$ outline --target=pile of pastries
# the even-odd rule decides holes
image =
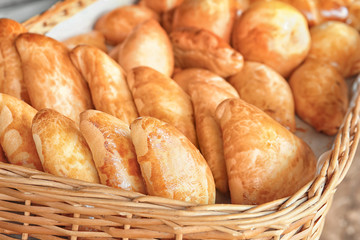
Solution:
[[[295,114],[318,131],[328,135],[336,135],[348,108],[348,91],[345,79],[360,73],[360,51],[359,18],[360,1],[350,0],[285,0],[281,1],[219,0],[144,0],[135,5],[119,7],[100,16],[91,32],[75,36],[62,42],[43,35],[28,32],[23,25],[10,19],[0,19],[0,139],[2,161],[37,169],[59,176],[69,177],[151,195],[204,204],[215,204],[216,191],[228,196],[233,204],[260,204],[291,195],[315,177],[317,161],[312,149],[301,139],[294,134],[296,130]]]

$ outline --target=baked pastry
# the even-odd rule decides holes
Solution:
[[[138,115],[131,93],[127,84],[125,73],[116,61],[100,50],[91,46],[79,46],[71,51],[70,56],[72,61],[81,73],[88,83],[91,93],[92,100],[96,109],[110,114],[120,119],[129,125]]]
[[[310,27],[316,25],[320,24],[323,20],[323,18],[321,15],[319,7],[319,0],[281,0],[290,4],[299,10],[305,16]]]
[[[0,140],[1,146],[9,162],[10,163],[42,171],[43,168],[36,150],[35,144],[32,138],[32,134],[31,127],[33,118],[37,112],[37,110],[21,100],[12,96],[6,94],[0,93]]]
[[[241,53],[245,60],[263,63],[269,66],[286,78],[290,75],[293,70],[304,60],[308,53],[310,46],[310,36],[307,21],[300,11],[288,4],[280,1],[260,1],[251,5],[241,16],[235,23],[233,31],[232,40],[233,47]]]
[[[126,123],[115,117],[100,111],[94,110],[85,110],[80,117],[80,129],[91,150],[92,154],[100,179],[101,183],[109,186],[142,193],[146,193],[145,185],[141,174],[139,165],[137,161],[135,150],[131,140],[129,125]]]
[[[63,42],[70,50],[74,48],[79,45],[88,45],[96,47],[100,49],[105,52],[107,52],[107,48],[104,35],[101,32],[94,30],[87,33],[77,35],[69,38],[63,41]]]
[[[224,0],[220,1],[216,0],[199,0],[195,1],[191,0],[184,0],[182,4],[176,8],[174,13],[173,20],[172,30],[176,30],[178,28],[189,27],[193,27],[207,30],[213,33],[222,38],[227,42],[229,42],[235,17],[235,12],[236,10],[234,5],[233,0]]]
[[[352,1],[348,6],[348,17],[347,17],[345,22],[354,28],[358,31],[360,31],[360,1]]]
[[[287,81],[278,73],[269,67],[263,64],[255,62],[246,61],[241,71],[234,76],[230,77],[229,81],[235,88],[238,92],[241,99],[257,107],[262,110],[274,119],[280,123],[292,132],[296,131],[294,98],[290,87]]]
[[[360,72],[360,66],[356,66],[360,63],[360,35],[354,28],[344,23],[336,21],[329,21],[314,27],[310,30],[312,42],[308,58],[313,58],[331,65],[337,69],[341,74],[342,76],[347,77],[354,75]]]
[[[96,22],[94,26],[94,29],[103,33],[105,37],[107,42],[111,45],[116,45],[121,42],[125,40],[125,39],[137,25],[147,20],[152,19],[158,20],[159,16],[155,12],[148,8],[144,6],[132,5],[128,5],[117,8],[101,16]]]
[[[74,121],[67,117],[52,109],[42,109],[34,115],[32,126],[32,132],[37,151],[41,161],[44,171],[54,175],[72,178],[90,182],[99,183],[99,177],[93,161],[91,152],[85,140]]]
[[[218,106],[216,112],[216,117],[220,125],[222,131],[224,148],[224,153],[229,181],[229,186],[231,198],[231,202],[237,204],[260,204],[281,198],[290,196],[296,192],[315,177],[316,167],[316,159],[314,154],[307,144],[276,121],[256,107],[240,99],[227,99]]]
[[[195,145],[197,145],[192,104],[189,96],[170,78],[151,68],[142,66],[144,67],[136,67],[129,72],[127,77],[128,83],[134,99],[134,101],[140,116],[148,116],[157,118],[176,127],[181,132]]]
[[[44,108],[52,108],[66,116],[74,120],[79,123],[79,114],[84,110],[92,108],[92,104],[89,89],[84,79],[72,63],[69,56],[69,50],[61,43],[53,39],[40,34],[30,33],[23,33],[16,39],[16,47],[20,55],[24,75],[24,79],[32,105],[35,109],[40,110]]]
[[[175,8],[180,5],[183,1],[184,0],[155,0],[157,1],[151,0],[144,0],[145,5],[150,8],[157,12],[166,12],[171,10]]]
[[[202,155],[196,147],[179,131],[173,126],[155,118],[149,117],[143,117],[135,120],[131,125],[131,137],[136,151],[137,157],[146,186],[148,194],[151,195],[169,198],[201,204],[211,204],[215,203],[215,186],[213,177],[211,171]]]
[[[192,28],[185,28],[172,31],[170,37],[173,46],[175,61],[175,66],[182,68],[202,68],[207,69],[222,77],[226,78],[240,71],[243,65],[243,56],[235,50],[221,38],[209,31],[204,29]]]
[[[127,72],[136,67],[141,66],[148,66],[158,71],[167,76],[171,76],[174,68],[174,57],[171,43],[167,34],[157,21],[153,20],[149,20],[137,26],[130,34],[123,43],[119,52],[118,61],[123,68]]]
[[[8,163],[8,161],[2,148],[0,144],[0,162],[7,163]]]
[[[330,135],[335,135],[341,125],[347,111],[348,105],[348,97],[347,86],[345,81],[341,74],[336,71],[336,68],[329,64],[312,59],[309,59],[299,67],[292,75],[289,81],[290,86],[292,89],[295,101],[295,105],[296,113],[299,117],[312,126],[318,131]]]
[[[192,72],[191,82],[189,84],[189,92],[193,105],[196,123],[196,131],[200,149],[210,168],[214,177],[216,188],[223,193],[228,193],[228,182],[223,149],[222,134],[219,126],[215,119],[215,111],[217,106],[224,100],[230,98],[239,98],[238,94],[232,86],[222,78],[206,70],[200,69],[190,69],[193,71],[187,71],[189,78]]]
[[[30,103],[29,95],[28,95],[24,81],[23,76],[21,61],[14,44],[15,40],[18,35],[22,33],[27,32],[26,28],[19,23],[13,20],[4,18],[0,18],[0,92],[13,96],[26,102]]]

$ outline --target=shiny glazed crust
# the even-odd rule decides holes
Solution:
[[[262,110],[291,131],[296,132],[295,113],[295,107],[293,94],[287,81],[278,73],[269,67],[263,64],[255,62],[246,61],[241,71],[229,79],[229,81],[235,88],[238,91],[240,98],[249,103],[254,105]]]
[[[222,77],[228,77],[240,71],[243,65],[243,56],[235,50],[222,39],[214,34],[204,29],[192,28],[183,28],[181,29],[175,30],[170,33],[170,39],[172,43],[174,52],[176,66],[182,68],[204,68],[209,70]]]
[[[171,76],[174,66],[174,57],[171,43],[167,34],[157,21],[153,20],[150,20],[138,25],[123,42],[118,55],[118,61],[123,68],[127,72],[136,67],[141,66],[148,66],[158,71],[167,76]]]
[[[292,75],[289,81],[291,87],[294,94],[296,112],[298,116],[315,128],[318,131],[330,135],[336,134],[342,123],[348,108],[348,92],[345,80],[335,68],[328,64],[311,59],[309,59],[299,67]]]
[[[229,186],[231,197],[231,202],[237,204],[260,204],[284,197],[290,196],[315,177],[316,165],[316,159],[314,154],[308,145],[277,122],[262,111],[240,99],[227,99],[220,104],[216,111],[216,117],[220,124],[223,136],[224,152],[229,182]]]
[[[92,154],[100,179],[101,183],[109,186],[137,192],[146,193],[145,185],[141,174],[139,165],[137,161],[135,150],[131,140],[129,125],[115,117],[100,111],[94,110],[87,110],[81,114],[80,130],[87,142],[91,150]]]
[[[54,175],[77,179],[89,182],[99,183],[99,178],[92,157],[91,152],[85,140],[74,121],[51,109],[41,109],[34,117],[32,127],[32,132],[37,151],[44,169],[45,171]]]
[[[27,32],[26,28],[19,23],[15,21],[10,19],[2,18],[0,21],[0,92],[3,93],[8,94],[24,101],[30,103],[29,96],[27,92],[23,77],[22,67],[20,58],[15,47],[15,40],[18,35],[22,33]]]
[[[107,52],[107,47],[105,43],[105,39],[104,35],[101,32],[94,30],[87,33],[81,34],[67,39],[62,42],[68,47],[69,51],[79,45],[88,45],[96,47],[100,49],[105,52]]]
[[[131,125],[131,137],[134,144],[137,156],[146,185],[148,193],[152,195],[203,204],[211,204],[215,202],[215,186],[213,177],[211,171],[202,155],[198,150],[184,135],[171,125],[151,117],[143,117],[134,121]]]
[[[202,153],[208,164],[213,174],[215,180],[216,188],[223,193],[228,193],[228,181],[224,157],[222,136],[220,128],[215,118],[215,111],[218,105],[224,100],[230,98],[237,98],[239,97],[235,89],[230,84],[220,77],[208,71],[201,69],[191,69],[187,72],[187,76],[192,80],[189,85],[189,94],[190,94],[194,109],[196,124],[196,131],[200,148]]]
[[[196,146],[197,142],[194,123],[193,108],[190,98],[173,80],[155,70],[148,67],[138,67],[131,70],[128,75],[128,83],[133,95],[136,106],[140,116],[148,116],[157,118],[176,127],[181,132]]]
[[[32,106],[39,110],[46,108],[52,108],[79,123],[79,114],[83,111],[92,107],[90,93],[85,81],[72,63],[69,56],[69,52],[65,45],[51,38],[42,35],[31,33],[24,33],[19,36],[16,41],[16,46],[21,58],[25,82],[30,98]]]
[[[41,163],[36,150],[35,144],[32,138],[32,134],[31,127],[33,118],[38,111],[26,103],[16,98],[6,94],[0,93],[0,142],[3,150],[7,158],[10,163],[43,171]]]
[[[87,46],[79,46],[71,51],[70,56],[72,61],[89,85],[91,93],[92,100],[96,109],[112,115],[120,119],[129,125],[138,115],[131,93],[128,86],[124,70],[119,65],[119,64],[106,54],[95,47]]]

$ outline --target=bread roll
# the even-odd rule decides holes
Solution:
[[[38,111],[23,101],[7,94],[0,93],[0,140],[1,146],[7,158],[10,163],[42,171],[43,170],[32,136],[31,126],[33,118]]]
[[[217,106],[224,100],[230,98],[237,98],[239,97],[235,89],[230,84],[220,77],[208,71],[200,69],[192,69],[193,71],[188,71],[189,78],[191,73],[195,74],[191,78],[192,80],[189,85],[189,92],[194,109],[196,124],[196,131],[201,152],[206,160],[212,172],[215,181],[216,187],[221,193],[228,193],[228,182],[223,149],[222,137],[220,128],[215,119],[215,111]]]
[[[25,82],[30,98],[32,106],[38,110],[45,108],[52,108],[72,119],[77,123],[79,122],[79,114],[86,109],[92,108],[92,104],[89,90],[85,81],[70,60],[68,49],[61,43],[53,39],[40,34],[30,33],[24,33],[19,36],[16,41],[16,46],[21,58]]]
[[[7,163],[8,163],[7,157],[6,157],[4,152],[0,144],[0,162]]]
[[[321,16],[320,9],[319,0],[281,0],[290,4],[299,10],[306,18],[309,25],[310,26],[318,25],[319,24],[323,21],[323,17]]]
[[[238,73],[230,78],[229,81],[235,88],[238,92],[241,99],[259,108],[294,133],[296,131],[294,98],[290,87],[287,81],[278,73],[269,67],[263,64],[255,62],[246,61],[242,70]]]
[[[129,125],[126,123],[115,117],[100,111],[92,110],[88,110],[81,113],[80,131],[86,140],[91,150],[92,154],[100,179],[101,183],[109,186],[142,193],[146,193],[145,185],[141,174],[139,165],[137,161],[135,150],[131,140]]]
[[[348,95],[346,82],[342,76],[338,73],[334,67],[328,64],[311,59],[309,59],[292,74],[289,83],[294,95],[296,112],[299,117],[312,126],[318,131],[330,135],[336,134],[341,125],[348,108]]]
[[[220,76],[225,78],[235,74],[240,71],[243,65],[243,56],[235,50],[222,39],[211,32],[204,29],[190,28],[184,28],[182,29],[174,30],[170,35],[170,39],[172,43],[173,47],[176,66],[182,68],[204,68],[211,71]]]
[[[341,74],[342,76],[347,77],[351,76],[360,72],[360,61],[360,35],[354,28],[344,23],[333,21],[329,21],[314,27],[310,30],[312,42],[310,51],[308,57],[313,58],[331,65],[337,69]]]
[[[148,66],[158,71],[167,76],[171,76],[174,68],[174,57],[172,47],[168,36],[164,29],[160,26],[158,22],[154,20],[149,20],[137,26],[130,34],[123,43],[119,52],[118,61],[123,68],[127,72],[136,67],[141,66]]]
[[[175,10],[172,29],[174,30],[178,28],[189,27],[193,27],[207,30],[213,33],[222,38],[227,42],[229,42],[232,29],[235,17],[235,6],[232,0],[196,0],[198,1],[190,0],[184,0],[182,4],[178,7]]]
[[[101,32],[105,37],[107,41],[110,45],[116,45],[121,42],[125,40],[125,39],[137,25],[147,20],[152,19],[159,20],[157,14],[150,9],[144,6],[130,5],[126,6],[119,7],[103,15],[97,20],[95,24],[94,29]]]
[[[136,106],[140,116],[148,116],[157,118],[176,127],[181,132],[195,145],[197,145],[192,104],[189,96],[171,79],[157,71],[148,67],[138,67],[131,70],[128,75],[128,83],[133,95]]]
[[[240,99],[227,99],[218,106],[216,112],[216,117],[220,124],[222,130],[224,149],[224,153],[229,181],[229,186],[231,198],[231,202],[237,204],[260,204],[285,197],[290,196],[314,178],[316,169],[316,159],[312,151],[308,145],[258,108]]]
[[[304,60],[308,53],[310,46],[310,36],[306,19],[297,9],[290,5],[279,1],[260,1],[251,5],[241,16],[236,22],[234,26],[232,38],[233,47],[241,53],[245,60],[263,63],[274,69],[284,77],[288,77],[295,68]]]
[[[15,47],[14,43],[17,36],[22,33],[27,32],[26,28],[19,23],[13,20],[4,18],[0,18],[0,92],[13,96],[26,102],[30,103],[29,96],[27,92],[23,77],[23,73],[20,58]]]
[[[70,50],[74,48],[79,45],[88,45],[96,47],[100,49],[105,52],[107,52],[107,47],[105,43],[105,39],[104,35],[100,32],[95,30],[87,33],[77,35],[69,38],[62,42],[70,49]]]
[[[347,25],[348,24],[354,28],[358,31],[360,31],[360,1],[354,1],[350,3],[348,7],[348,12],[349,10],[348,16],[346,20]]]
[[[209,168],[205,160],[198,150],[184,135],[171,125],[151,117],[145,117],[136,119],[131,125],[131,137],[134,144],[138,160],[147,189],[149,195],[153,195],[163,197],[201,204],[211,204],[215,203],[215,186],[213,177]]]
[[[129,125],[138,115],[131,93],[127,84],[126,77],[123,69],[119,65],[119,64],[106,54],[97,48],[89,46],[79,46],[71,51],[70,55],[71,59],[88,83],[91,93],[92,100],[96,109],[110,114],[120,119]]]
[[[146,5],[146,6],[152,9],[157,12],[164,12],[169,11],[175,8],[180,5],[183,1],[183,0],[145,0],[144,1]]]
[[[54,175],[72,178],[95,183],[99,183],[99,178],[92,157],[90,150],[84,138],[79,131],[75,122],[56,111],[51,109],[42,109],[34,116],[32,127],[32,132],[37,151],[44,169],[45,171]]]

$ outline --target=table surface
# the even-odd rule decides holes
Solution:
[[[326,219],[325,227],[322,235],[321,240],[360,240],[360,192],[358,186],[360,182],[360,152],[359,150],[346,177],[336,192],[334,200],[331,208]],[[54,4],[58,0],[0,0],[0,18],[10,18],[22,22],[36,14],[40,13]]]

